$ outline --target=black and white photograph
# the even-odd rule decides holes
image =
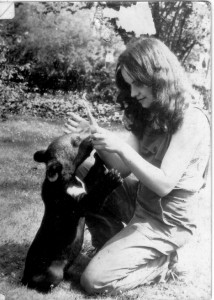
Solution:
[[[212,216],[211,193],[212,169],[211,162],[212,146],[211,142],[212,128],[212,75],[211,57],[212,45],[212,1],[0,1],[0,219],[0,300],[80,300],[84,299],[107,300],[212,300]]]

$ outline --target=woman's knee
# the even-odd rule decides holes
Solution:
[[[82,287],[89,295],[93,294],[104,293],[112,289],[113,276],[111,269],[108,268],[108,263],[107,265],[106,261],[102,255],[103,261],[101,258],[98,253],[91,261],[82,274],[80,281],[80,283]]]
[[[97,291],[96,287],[97,285],[97,276],[91,273],[87,272],[87,270],[85,270],[82,275],[80,281],[80,283],[82,287],[86,292],[87,294],[92,295],[90,294],[95,294]]]

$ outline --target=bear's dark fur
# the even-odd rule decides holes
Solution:
[[[108,194],[123,182],[117,171],[113,170],[108,171],[97,154],[95,154],[95,163],[91,168],[85,178],[83,184],[75,175],[76,169],[90,154],[93,149],[91,141],[89,137],[82,139],[72,134],[67,134],[53,141],[50,145],[47,150],[37,151],[34,155],[35,161],[45,163],[46,165],[46,175],[42,187],[42,197],[45,207],[44,214],[41,225],[28,251],[26,259],[22,283],[30,288],[36,289],[41,292],[47,292],[60,283],[66,276],[66,272],[81,250],[84,235],[85,215],[89,212],[95,212],[99,210]],[[67,193],[68,187],[71,191],[80,189],[80,194],[71,196]]]

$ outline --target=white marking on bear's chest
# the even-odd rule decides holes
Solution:
[[[75,185],[68,187],[66,192],[68,192],[66,193],[73,197],[80,196],[78,195],[85,193],[86,195],[86,191],[84,182],[82,182],[77,176],[76,178],[81,184],[81,186],[77,186]]]

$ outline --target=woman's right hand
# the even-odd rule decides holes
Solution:
[[[104,130],[100,128],[92,114],[87,104],[85,103],[84,102],[84,106],[86,110],[87,115],[89,122],[78,115],[77,115],[72,112],[69,113],[70,117],[65,125],[66,129],[63,131],[66,133],[78,133],[78,134],[82,133],[90,135],[94,133],[104,132],[102,131]]]
[[[77,115],[72,112],[69,113],[70,116],[65,125],[65,127],[64,132],[67,133],[78,133],[78,134],[82,133],[86,133],[90,134],[91,132],[91,126],[89,122],[89,121],[86,120],[78,115]]]

